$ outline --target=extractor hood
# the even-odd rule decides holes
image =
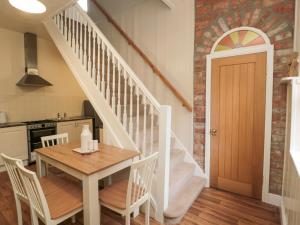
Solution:
[[[28,86],[37,87],[52,86],[52,84],[46,80],[41,77],[38,72],[37,65],[37,37],[35,34],[31,33],[25,33],[24,36],[25,57],[25,74],[22,78],[17,84],[19,86]]]

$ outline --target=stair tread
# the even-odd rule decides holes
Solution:
[[[206,179],[201,177],[193,176],[186,184],[182,190],[177,193],[173,199],[169,199],[169,204],[168,208],[164,211],[164,216],[167,218],[179,218],[183,217],[185,213],[186,213],[200,193],[205,185],[206,181]]]

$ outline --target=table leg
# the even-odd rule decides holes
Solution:
[[[39,154],[36,154],[36,170],[38,178],[40,178],[45,175],[45,171],[44,171],[41,158]]]
[[[99,205],[98,186],[98,180],[96,176],[92,175],[88,176],[83,179],[83,201],[84,221],[84,225],[99,225],[100,223],[100,209]]]

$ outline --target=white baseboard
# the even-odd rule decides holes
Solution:
[[[281,207],[280,211],[281,221],[281,225],[288,225],[288,224],[285,212],[285,208],[283,204],[283,201],[281,201],[281,204],[280,209]]]
[[[266,195],[263,200],[263,202],[265,202],[272,205],[276,206],[281,207],[281,201],[282,197],[279,195],[274,194],[270,193],[266,194]]]

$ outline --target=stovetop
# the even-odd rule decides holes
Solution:
[[[39,120],[37,121],[29,121],[25,122],[27,125],[27,129],[31,130],[32,129],[50,128],[56,127],[56,121],[52,120]]]
[[[27,125],[36,124],[51,123],[52,123],[56,122],[54,120],[46,119],[47,120],[44,120],[30,121],[23,122],[26,123]]]

